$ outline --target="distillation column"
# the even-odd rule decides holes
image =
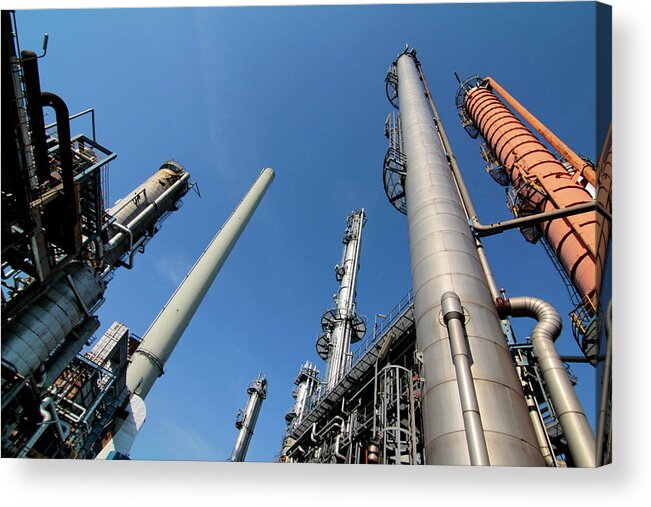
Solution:
[[[565,167],[498,98],[492,90],[499,86],[491,79],[472,78],[462,84],[458,98],[460,114],[472,123],[472,129],[465,128],[472,135],[480,134],[498,163],[504,168],[520,204],[519,214],[554,211],[593,201],[591,194],[576,180],[581,173],[571,174]],[[548,242],[580,296],[587,303],[596,296],[596,254],[595,250],[596,226],[596,212],[592,211],[581,214],[548,221],[540,225]],[[523,109],[512,97],[499,87],[501,95],[506,95],[510,102]]]
[[[340,283],[339,289],[336,296],[336,307],[325,312],[321,320],[323,332],[317,339],[317,351],[322,358],[327,360],[328,365],[326,379],[326,388],[330,389],[342,378],[349,366],[350,358],[350,345],[360,340],[365,333],[366,327],[363,319],[355,313],[355,295],[362,235],[362,229],[366,221],[364,210],[359,209],[352,212],[347,219],[347,226],[342,241],[344,245],[341,264],[335,267],[336,278]]]
[[[307,360],[301,367],[294,382],[297,387],[292,394],[295,399],[294,407],[284,416],[289,425],[295,425],[300,424],[310,398],[314,394],[319,383],[318,377],[319,372],[314,364]]]
[[[249,399],[244,411],[239,411],[235,426],[239,431],[232,453],[228,461],[235,462],[243,462],[246,456],[262,404],[266,396],[268,384],[265,376],[261,375],[255,379],[247,390],[249,395]]]
[[[441,310],[441,296],[451,290],[458,295],[464,313],[472,376],[489,457],[490,465],[529,466],[545,466],[536,438],[520,383],[478,255],[474,239],[451,172],[447,153],[444,148],[429,104],[415,52],[405,50],[399,57],[390,74],[396,87],[405,160],[404,197],[407,209],[412,277],[415,300],[417,347],[423,358],[423,376],[426,380],[423,402],[423,419],[425,464],[468,465],[470,460],[456,374],[450,348],[450,341]]]

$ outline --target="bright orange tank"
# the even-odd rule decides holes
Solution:
[[[465,112],[484,139],[499,163],[505,168],[514,189],[520,196],[530,212],[547,212],[593,201],[591,194],[573,179],[572,175],[532,133],[501,101],[490,88],[485,80],[481,85],[470,90],[465,99]],[[596,212],[589,212],[543,223],[541,227],[544,235],[580,295],[591,299],[595,296],[596,280],[595,249],[596,227]]]

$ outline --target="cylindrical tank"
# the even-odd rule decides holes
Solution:
[[[74,262],[67,267],[54,285],[14,319],[3,331],[2,342],[2,358],[13,365],[19,374],[24,376],[35,372],[39,367],[85,316],[85,310],[91,309],[101,298],[105,289],[105,283],[92,268],[79,262]]]
[[[103,261],[109,265],[114,266],[122,256],[146,234],[152,235],[156,232],[152,229],[157,221],[166,213],[175,209],[177,202],[190,190],[189,173],[177,162],[170,160],[161,165],[158,171],[108,210],[107,214],[114,220],[108,230],[107,245],[104,251]],[[124,228],[128,228],[130,233],[125,232]]]
[[[232,453],[229,459],[232,462],[241,462],[245,460],[248,449],[255,427],[262,403],[266,397],[268,383],[265,377],[261,375],[255,379],[251,385],[247,390],[249,397],[247,405],[240,420],[239,417],[236,426],[239,431]]]
[[[397,61],[398,95],[406,163],[406,194],[412,278],[415,301],[417,348],[423,355],[423,376],[426,380],[423,402],[423,419],[425,464],[466,465],[470,463],[455,373],[447,331],[441,316],[441,296],[448,291],[457,292],[467,317],[466,332],[472,363],[472,371],[491,464],[517,466],[544,466],[525,400],[476,249],[474,238],[468,224],[415,62],[415,51],[403,53]]]
[[[265,168],[245,196],[196,262],[144,335],[141,343],[132,356],[132,361],[127,370],[127,384],[131,393],[145,398],[156,380],[163,372],[163,368],[204,297],[250,219],[274,177],[272,168]]]
[[[547,212],[593,201],[588,191],[575,181],[562,164],[501,101],[487,85],[481,84],[467,91],[465,98],[465,108],[468,115],[498,161],[505,169],[515,190],[528,202],[527,206],[535,211]],[[542,223],[542,231],[581,297],[592,297],[595,289],[595,253],[596,219],[594,212],[590,212]]]

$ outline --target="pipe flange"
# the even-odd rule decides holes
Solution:
[[[159,373],[158,377],[162,376],[165,373],[164,368],[164,364],[155,354],[148,350],[139,348],[134,351],[134,355],[138,353],[145,357],[151,362],[159,369]]]

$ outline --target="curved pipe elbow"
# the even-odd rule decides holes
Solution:
[[[549,303],[539,298],[533,297],[513,297],[506,300],[508,307],[508,313],[514,317],[530,317],[535,319],[539,322],[532,331],[531,336],[532,340],[539,337],[549,339],[555,342],[562,330],[562,319],[558,311]]]
[[[578,397],[568,376],[554,343],[562,331],[562,320],[559,313],[552,305],[541,299],[533,297],[516,297],[505,300],[500,300],[498,305],[500,313],[517,317],[532,317],[538,321],[531,333],[531,341],[540,364],[543,376],[559,421],[565,435],[572,458],[578,467],[594,467],[596,462],[595,457],[595,439]]]

